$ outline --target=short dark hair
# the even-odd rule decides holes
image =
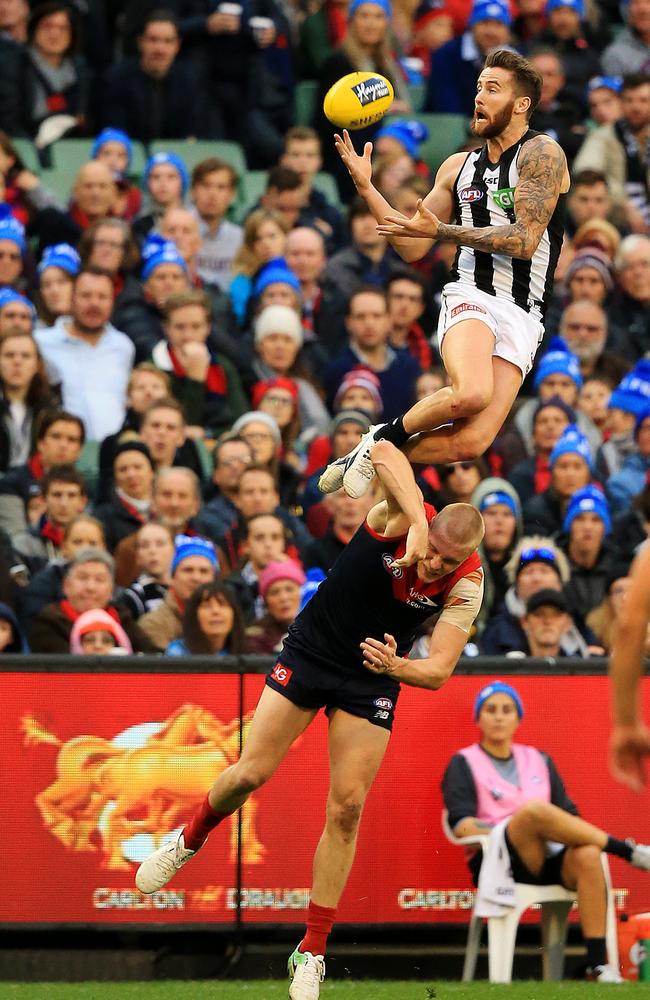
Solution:
[[[237,434],[233,434],[230,432],[226,432],[218,439],[212,451],[213,470],[219,465],[221,451],[223,447],[231,443],[240,443],[245,445],[248,449],[252,457],[253,453],[249,443],[245,441],[242,437]]]
[[[266,190],[273,189],[281,192],[286,191],[294,191],[298,189],[302,186],[302,181],[299,174],[291,168],[280,165],[276,165],[269,170],[267,179]]]
[[[530,107],[526,118],[530,119],[538,104],[541,96],[542,82],[542,76],[529,61],[518,53],[508,49],[497,49],[489,54],[484,63],[483,69],[490,68],[499,68],[508,71],[513,75],[515,86],[519,96],[526,96],[530,98]]]
[[[281,525],[285,541],[285,545],[288,544],[291,536],[287,527],[280,516],[272,512],[270,513],[260,513],[254,514],[247,518],[242,518],[240,525],[240,537],[243,541],[249,537],[250,530],[255,521],[262,517],[272,517]]]
[[[351,224],[354,219],[361,218],[374,215],[365,200],[365,199],[358,195],[355,195],[350,202],[348,209],[348,224]]]
[[[355,298],[363,294],[373,294],[383,299],[384,303],[387,309],[387,296],[385,291],[382,287],[369,284],[362,285],[355,289],[349,297],[346,306],[346,316],[351,315],[352,308],[352,304]]]
[[[106,269],[94,265],[88,264],[81,269],[74,277],[73,282],[75,286],[83,276],[88,275],[97,276],[107,278],[110,283],[112,288],[114,289],[114,281],[112,273]]]
[[[198,608],[214,596],[226,602],[233,611],[233,624],[225,645],[226,651],[233,655],[238,655],[244,652],[244,625],[241,609],[231,588],[220,580],[216,579],[209,582],[201,584],[195,589],[187,601],[183,618],[183,636],[188,649],[193,654],[213,654],[209,644],[200,627],[198,619]]]
[[[220,172],[227,172],[230,177],[232,187],[236,188],[239,182],[239,176],[233,166],[227,161],[223,159],[215,157],[210,157],[196,164],[191,175],[191,188],[202,182],[209,174]]]
[[[397,271],[392,274],[386,283],[386,288],[389,293],[395,282],[406,280],[418,286],[422,293],[423,301],[426,301],[429,284],[422,274],[413,270],[405,270]]]
[[[273,471],[266,465],[258,462],[253,462],[245,467],[245,468],[242,472],[240,479],[240,483],[244,476],[252,472],[262,472],[269,476],[273,482],[275,490],[278,491],[278,485],[277,478]]]
[[[608,187],[607,177],[601,171],[594,169],[585,169],[575,174],[572,179],[572,190],[580,186],[592,187],[598,184],[603,184]]]
[[[55,422],[62,422],[74,423],[79,427],[81,440],[81,445],[85,444],[86,435],[84,423],[80,417],[62,409],[46,411],[41,417],[38,422],[37,434],[36,441],[41,442]]]
[[[50,487],[55,483],[63,483],[78,486],[82,495],[87,496],[87,489],[86,482],[82,474],[73,465],[56,465],[51,467],[42,480],[41,487],[42,494],[45,498]]]
[[[287,151],[289,143],[293,141],[298,141],[302,142],[309,141],[313,141],[317,142],[320,149],[320,138],[315,129],[309,126],[296,125],[288,129],[284,136],[284,151]]]
[[[170,22],[173,26],[180,37],[180,27],[178,18],[172,9],[165,8],[158,8],[153,10],[143,19],[140,34],[144,33],[149,24],[161,22]]]
[[[640,72],[623,75],[620,93],[624,93],[626,91],[636,89],[650,83],[650,75]]]
[[[186,422],[185,412],[181,403],[174,396],[166,396],[150,402],[142,414],[141,425],[151,412],[160,409],[168,409],[172,410],[180,415],[184,426]]]

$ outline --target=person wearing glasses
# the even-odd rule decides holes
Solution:
[[[253,461],[253,451],[249,443],[238,435],[228,432],[219,438],[212,452],[213,470],[210,483],[206,485],[204,492],[205,502],[201,511],[211,526],[211,534],[216,537],[220,537],[226,533],[229,527],[237,517],[238,511],[235,501],[238,494],[241,474]]]
[[[253,453],[255,463],[268,469],[277,485],[281,502],[286,508],[296,504],[298,491],[301,481],[301,476],[295,464],[288,461],[283,457],[283,447],[281,431],[274,415],[259,409],[246,412],[236,420],[232,427],[232,432],[237,434],[248,443]]]
[[[486,655],[507,655],[510,651],[526,649],[526,637],[520,620],[525,616],[528,599],[539,591],[549,589],[561,592],[571,577],[567,558],[551,539],[540,536],[525,536],[517,545],[506,567],[506,574],[510,584],[503,603],[485,629],[480,644],[481,652]],[[597,641],[589,629],[572,621],[562,636],[561,647],[565,655],[587,655],[588,650],[597,648]]]

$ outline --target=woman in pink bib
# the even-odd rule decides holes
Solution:
[[[551,757],[535,748],[514,742],[514,736],[524,712],[522,701],[514,686],[495,680],[480,691],[474,704],[474,718],[480,730],[480,740],[453,755],[444,774],[442,788],[451,827],[457,837],[484,835],[505,822],[504,840],[509,852],[512,878],[517,882],[541,885],[559,884],[576,891],[587,952],[587,978],[604,983],[621,982],[618,970],[607,964],[605,936],[607,892],[600,856],[602,851],[621,857],[636,867],[650,871],[650,847],[617,839],[580,818]],[[467,859],[476,885],[483,858],[478,849]]]

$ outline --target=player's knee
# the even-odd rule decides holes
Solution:
[[[272,774],[263,762],[251,761],[253,762],[241,762],[233,767],[232,780],[234,785],[233,790],[236,794],[249,795],[263,785]]]
[[[363,797],[358,794],[352,793],[342,798],[330,801],[328,805],[328,822],[336,828],[339,834],[344,839],[353,839],[356,835],[358,829],[363,807]]]
[[[531,799],[517,810],[517,816],[530,823],[538,822],[547,818],[551,808],[548,802],[540,799]]]
[[[480,385],[460,387],[454,390],[454,394],[451,405],[452,415],[452,419],[458,419],[471,417],[483,411],[487,406],[490,401],[491,393],[488,387]]]
[[[572,848],[573,861],[578,871],[591,877],[597,877],[602,871],[601,850],[595,845],[583,845]]]

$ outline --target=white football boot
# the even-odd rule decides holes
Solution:
[[[346,455],[331,462],[320,477],[318,484],[319,490],[323,493],[334,493],[344,485],[344,477],[353,464],[359,452],[368,438],[372,438],[374,432],[386,424],[378,424],[370,427],[369,431],[363,436],[355,448]],[[365,493],[369,485],[369,480],[363,492]],[[348,491],[346,486],[346,491],[352,496],[356,495]],[[358,497],[364,494],[359,492]]]
[[[196,851],[192,851],[184,847],[183,833],[177,839],[164,844],[151,854],[139,867],[135,876],[135,884],[140,891],[145,894],[151,894],[166,885],[180,868],[195,855]]]
[[[288,974],[292,981],[289,988],[289,1000],[319,1000],[320,992],[320,984],[325,978],[325,964],[323,956],[313,955],[309,952],[301,953],[297,948],[288,960]]]
[[[604,965],[599,965],[592,968],[588,968],[586,974],[586,980],[593,982],[597,982],[603,984],[622,984],[626,982],[620,975],[617,969],[609,964]]]
[[[633,846],[631,860],[631,864],[638,868],[646,871],[650,871],[650,845],[637,844]]]
[[[379,425],[370,428],[369,432],[363,436],[357,447],[350,457],[354,456],[343,474],[343,488],[350,498],[360,498],[366,494],[376,474],[370,455],[372,449],[375,443],[374,434]]]

